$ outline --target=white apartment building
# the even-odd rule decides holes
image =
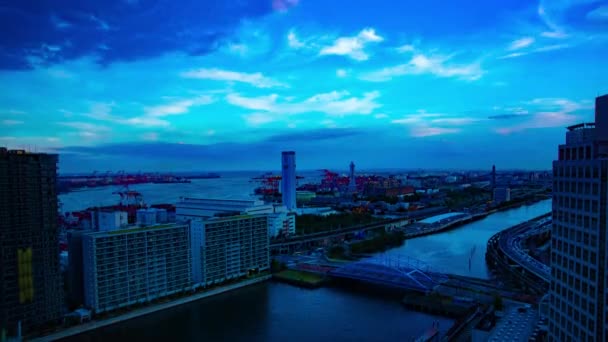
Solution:
[[[251,272],[257,272],[269,269],[269,223],[275,207],[256,200],[220,200],[184,198],[176,205],[176,216],[178,220],[184,220],[190,223],[191,264],[192,278],[195,284],[199,286],[207,286],[246,275]]]
[[[85,233],[82,238],[83,252],[84,293],[85,305],[97,313],[111,310],[137,303],[145,302],[189,289],[192,285],[190,256],[189,229],[188,224],[169,224],[135,228],[129,228],[106,232],[97,232]]]

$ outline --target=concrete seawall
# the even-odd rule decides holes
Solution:
[[[173,301],[139,309],[133,311],[122,315],[98,321],[94,321],[71,327],[61,331],[45,336],[31,339],[31,341],[41,342],[54,341],[83,333],[100,328],[163,310],[181,305],[244,287],[266,281],[273,276],[268,275],[257,278],[247,280],[234,284],[228,285],[186,297],[177,299]]]

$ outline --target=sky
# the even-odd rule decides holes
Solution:
[[[280,169],[280,151],[296,150],[297,168],[347,168],[351,159],[361,168],[492,168],[550,169],[568,125],[594,120],[594,97],[608,93],[608,1],[589,0],[429,1],[264,0],[236,1],[186,0],[118,0],[96,1],[60,0],[21,0],[0,2],[0,146],[60,153],[60,172],[104,170],[138,170],[161,171]]]

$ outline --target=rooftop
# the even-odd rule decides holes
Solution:
[[[538,312],[530,307],[526,306],[515,306],[506,309],[503,317],[500,317],[488,339],[488,341],[494,342],[503,341],[511,341],[515,342],[520,341],[524,342],[529,340],[529,336],[531,335],[538,320]]]
[[[144,226],[128,226],[128,227],[110,231],[100,232],[96,233],[100,235],[106,234],[110,235],[121,234],[133,233],[148,230],[153,230],[186,226],[184,225],[188,225],[184,223],[171,223],[167,224],[163,224]]]
[[[570,131],[572,131],[580,129],[591,128],[595,128],[595,123],[580,123],[575,125],[569,126],[566,128]]]

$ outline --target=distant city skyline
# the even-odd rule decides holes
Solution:
[[[60,172],[111,170],[183,171],[196,170],[223,171],[247,169],[279,170],[281,150],[297,151],[298,169],[347,168],[352,159],[360,169],[384,168],[487,169],[496,163],[498,169],[550,169],[567,125],[593,121],[593,98],[608,92],[608,69],[601,66],[608,52],[608,3],[596,0],[528,1],[447,3],[443,1],[375,1],[373,6],[355,6],[348,1],[290,0],[257,0],[236,4],[229,2],[120,0],[88,3],[64,2],[62,7],[47,0],[34,3],[13,2],[0,9],[0,82],[8,86],[0,94],[0,146],[60,153]]]

